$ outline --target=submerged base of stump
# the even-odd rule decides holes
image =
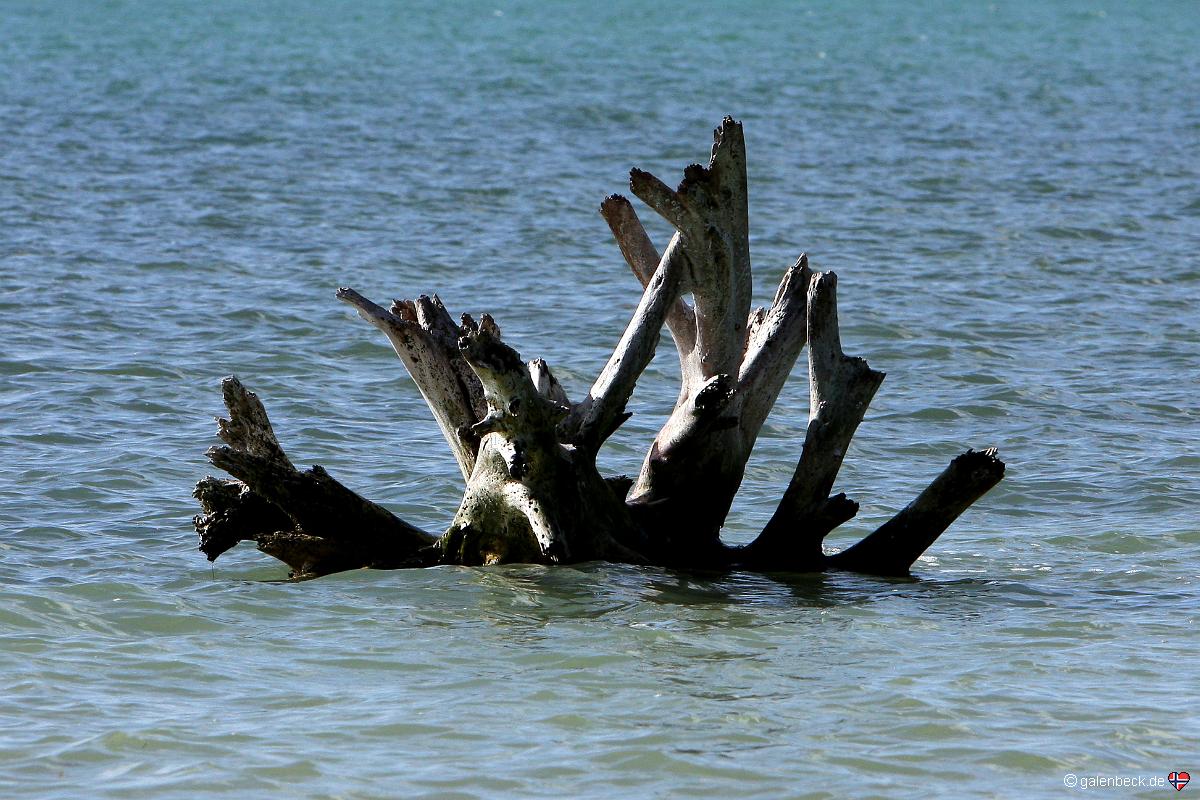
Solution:
[[[741,126],[727,117],[716,130],[709,166],[691,165],[676,190],[641,170],[631,171],[631,192],[672,224],[676,232],[660,256],[626,197],[610,195],[600,209],[643,290],[641,301],[604,369],[583,399],[573,403],[542,359],[526,363],[502,338],[491,316],[453,320],[437,296],[379,306],[349,288],[336,294],[387,336],[427,401],[467,484],[455,519],[440,537],[422,531],[340,484],[319,466],[298,471],[278,444],[262,403],[233,376],[221,384],[229,417],[218,421],[223,445],[208,450],[209,460],[234,478],[205,477],[193,492],[205,512],[194,519],[202,551],[212,560],[245,539],[287,564],[297,579],[350,569],[529,563],[557,564],[601,560],[687,568],[809,572],[836,569],[901,576],[956,518],[1003,477],[1004,465],[992,449],[962,453],[910,504],[866,538],[837,554],[824,554],[823,538],[857,513],[858,503],[831,492],[846,449],[884,375],[841,350],[836,308],[836,274],[812,272],[804,255],[785,273],[771,307],[752,310],[744,142]],[[755,540],[739,548],[722,543],[720,534],[761,427],[806,344],[809,362],[810,418],[798,465],[773,517]],[[624,410],[638,378],[655,353],[663,326],[671,332],[680,362],[681,390],[675,409],[655,438],[636,479],[602,476],[595,456],[605,441],[630,415]]]

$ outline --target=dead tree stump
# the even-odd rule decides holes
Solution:
[[[842,352],[838,327],[835,273],[812,273],[804,254],[784,273],[771,307],[752,310],[745,149],[741,125],[726,117],[716,131],[709,164],[688,166],[676,189],[640,169],[631,170],[630,190],[676,229],[661,255],[648,236],[629,200],[617,194],[605,199],[600,210],[643,291],[641,301],[603,370],[582,399],[572,403],[543,360],[526,362],[504,342],[492,317],[452,319],[437,295],[380,307],[350,288],[336,294],[387,336],[427,402],[467,483],[462,503],[441,537],[423,532],[341,485],[318,466],[301,473],[279,446],[261,402],[234,377],[222,382],[229,418],[218,423],[224,445],[207,451],[210,461],[236,479],[204,478],[193,492],[205,512],[194,519],[203,551],[211,561],[244,539],[288,564],[297,579],[360,567],[388,568],[521,562],[552,564],[604,560],[688,568],[787,571],[847,570],[901,576],[957,517],[1001,479],[1005,468],[993,449],[963,453],[908,506],[865,539],[839,553],[824,553],[824,536],[856,515],[859,504],[832,490],[847,448],[885,374]],[[758,537],[745,547],[728,546],[719,537],[760,429],[806,343],[809,361],[810,417],[798,464],[773,516]],[[664,325],[670,332],[679,356],[681,389],[675,408],[651,444],[637,479],[603,477],[595,457],[606,440],[629,416],[626,406],[637,380],[653,357]]]

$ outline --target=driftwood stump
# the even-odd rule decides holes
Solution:
[[[232,376],[222,383],[229,418],[218,422],[223,446],[208,450],[209,460],[236,480],[206,477],[195,488],[204,513],[194,519],[203,551],[211,561],[244,539],[288,564],[297,579],[360,567],[395,568],[447,564],[478,565],[508,562],[565,563],[600,559],[688,568],[782,571],[847,570],[901,576],[960,514],[1001,479],[1005,468],[992,449],[961,454],[909,506],[857,544],[833,555],[823,552],[823,537],[855,515],[859,504],[832,491],[844,454],[885,374],[842,352],[837,319],[835,273],[811,273],[804,254],[784,274],[771,307],[752,310],[744,140],[741,125],[726,117],[717,131],[708,166],[690,165],[675,190],[642,170],[631,170],[630,190],[676,229],[661,255],[650,240],[629,200],[617,194],[605,199],[600,210],[643,291],[641,301],[604,369],[581,400],[572,403],[543,360],[526,362],[504,342],[492,317],[453,319],[437,296],[394,302],[388,310],[346,287],[336,294],[387,336],[426,400],[467,483],[463,500],[449,527],[440,537],[421,531],[339,484],[319,466],[299,472],[282,451],[259,399]],[[810,419],[798,464],[774,515],[754,542],[737,548],[721,542],[720,534],[761,427],[806,343],[809,357]],[[629,415],[625,409],[636,381],[653,357],[664,325],[678,350],[682,386],[675,409],[652,443],[637,478],[603,477],[596,468],[596,452]]]

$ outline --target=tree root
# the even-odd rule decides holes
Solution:
[[[775,571],[845,570],[902,576],[953,521],[1003,477],[1004,467],[993,449],[962,454],[905,509],[857,544],[829,556],[823,550],[824,536],[856,515],[859,504],[842,494],[831,494],[849,444],[885,374],[841,350],[834,272],[813,273],[804,254],[785,272],[771,307],[752,311],[745,145],[741,125],[726,117],[716,130],[708,166],[690,165],[675,190],[641,169],[630,171],[630,190],[676,229],[660,255],[628,199],[612,194],[599,209],[629,266],[643,287],[642,299],[606,365],[581,400],[574,404],[541,358],[525,364],[489,315],[454,322],[438,296],[396,301],[386,310],[349,287],[336,294],[387,336],[429,405],[466,482],[462,503],[440,538],[422,531],[340,484],[318,466],[300,472],[286,456],[257,397],[233,377],[221,384],[229,417],[218,422],[223,446],[208,450],[209,461],[236,479],[201,479],[194,492],[205,513],[195,518],[201,549],[211,561],[244,539],[289,565],[297,578],[362,567],[393,568],[448,564],[481,565],[511,562],[558,564],[599,559],[670,566]],[[808,345],[810,414],[800,459],[772,518],[752,544],[731,548],[719,538],[755,441],[795,362]],[[667,327],[679,356],[681,384],[677,405],[654,439],[636,479],[603,476],[596,470],[596,453],[628,416],[626,405]]]

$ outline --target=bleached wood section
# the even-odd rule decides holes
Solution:
[[[601,214],[609,226],[623,256],[644,289],[648,286],[660,262],[660,255],[654,246],[630,201],[622,195],[616,194],[608,196],[601,206]],[[688,303],[680,297],[676,299],[668,311],[666,321],[681,359],[691,353],[695,345],[696,329],[695,313]],[[673,249],[680,235],[677,231],[667,248],[682,257],[682,249]]]
[[[565,429],[570,440],[594,452],[627,417],[625,408],[639,377],[653,358],[663,326],[679,295],[684,275],[680,255],[681,242],[677,237],[672,242],[646,286],[639,304],[620,341],[586,397],[572,411],[565,424]]]
[[[482,386],[459,352],[458,343],[460,332],[439,298],[422,296],[415,301],[398,299],[388,311],[352,289],[343,287],[337,291],[337,298],[355,307],[361,317],[385,334],[416,384],[432,413],[465,480],[472,473],[478,448],[478,438],[459,434],[476,423],[485,413]]]

